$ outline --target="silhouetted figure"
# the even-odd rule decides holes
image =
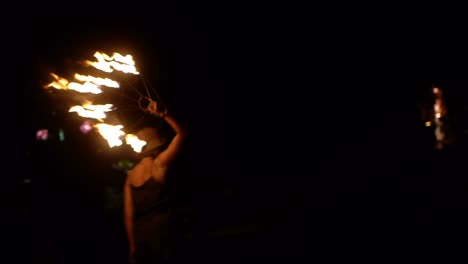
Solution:
[[[173,162],[180,153],[186,135],[185,131],[171,115],[159,112],[154,101],[151,101],[146,110],[151,114],[164,119],[166,123],[170,126],[175,134],[170,140],[165,140],[156,126],[156,121],[152,124],[144,122],[137,130],[136,134],[139,139],[146,142],[145,149],[139,156],[140,160],[128,174],[124,189],[124,201],[125,223],[129,242],[130,262],[139,264],[144,263],[167,263],[173,260],[175,240],[174,224],[171,220],[171,214],[167,184],[167,179]]]

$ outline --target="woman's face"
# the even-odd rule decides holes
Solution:
[[[139,139],[147,142],[152,138],[157,137],[157,132],[155,128],[147,127],[149,128],[144,128],[139,130],[136,134],[136,135],[138,138]]]

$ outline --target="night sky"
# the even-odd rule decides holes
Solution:
[[[468,69],[467,42],[461,9],[436,5],[391,5],[348,3],[311,4],[301,3],[239,3],[225,4],[205,2],[184,3],[66,4],[42,2],[19,13],[13,37],[14,74],[18,113],[15,117],[15,158],[28,164],[21,173],[9,173],[5,177],[15,177],[18,208],[32,208],[30,231],[20,234],[42,234],[50,231],[50,241],[86,241],[94,236],[95,241],[108,241],[102,227],[109,226],[102,209],[105,186],[119,186],[124,176],[109,167],[124,154],[103,148],[100,140],[73,130],[78,121],[63,111],[67,106],[57,93],[48,93],[40,86],[49,81],[49,71],[63,72],[66,77],[77,59],[91,59],[94,51],[129,53],[133,55],[141,71],[158,90],[173,113],[185,123],[190,133],[188,148],[180,162],[180,169],[176,183],[181,204],[196,212],[202,230],[253,225],[264,233],[256,240],[248,237],[235,243],[226,238],[222,252],[240,252],[237,257],[276,257],[273,252],[301,264],[305,257],[355,257],[361,260],[409,255],[418,258],[431,255],[466,254],[462,249],[466,244],[466,194],[461,190],[467,184],[462,160],[465,156],[467,82],[465,77]],[[433,85],[441,86],[446,93],[457,136],[456,144],[442,153],[434,152],[432,139],[420,115],[420,106]],[[41,144],[34,138],[35,131],[42,127],[69,129],[65,142]],[[67,228],[67,223],[77,226],[69,236],[56,235]],[[22,181],[29,175],[34,181],[27,191]],[[257,250],[246,250],[253,242],[263,245]],[[62,249],[65,256],[74,255],[73,250]],[[90,245],[89,252],[98,252],[97,246]],[[58,226],[48,224],[60,218]],[[105,252],[113,252],[111,244]],[[34,241],[29,248],[34,252]]]

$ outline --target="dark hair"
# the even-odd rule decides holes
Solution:
[[[156,117],[150,114],[145,113],[140,116],[141,117],[134,119],[133,123],[129,123],[126,127],[126,131],[127,133],[131,133],[133,134],[137,132],[141,129],[149,127],[157,129],[156,130],[160,137],[165,138],[169,138],[171,137],[173,132],[169,125],[165,122],[162,118]]]
[[[127,133],[135,133],[139,130],[146,127],[150,127],[157,128],[161,126],[163,122],[162,123],[163,120],[161,119],[146,113],[143,113],[141,116],[137,117],[130,121],[127,121],[126,130]]]

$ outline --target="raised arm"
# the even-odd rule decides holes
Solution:
[[[156,158],[157,161],[161,166],[166,167],[176,158],[180,151],[185,140],[186,136],[186,131],[179,123],[175,118],[168,114],[161,116],[171,127],[175,133],[175,135],[172,139],[167,148],[159,154]]]
[[[187,134],[185,130],[174,117],[166,112],[162,112],[158,111],[157,105],[156,101],[151,101],[147,108],[147,111],[152,114],[160,117],[164,119],[168,123],[175,133],[175,135],[172,139],[167,148],[158,155],[155,160],[155,163],[157,163],[162,167],[166,167],[176,158],[180,151]]]

